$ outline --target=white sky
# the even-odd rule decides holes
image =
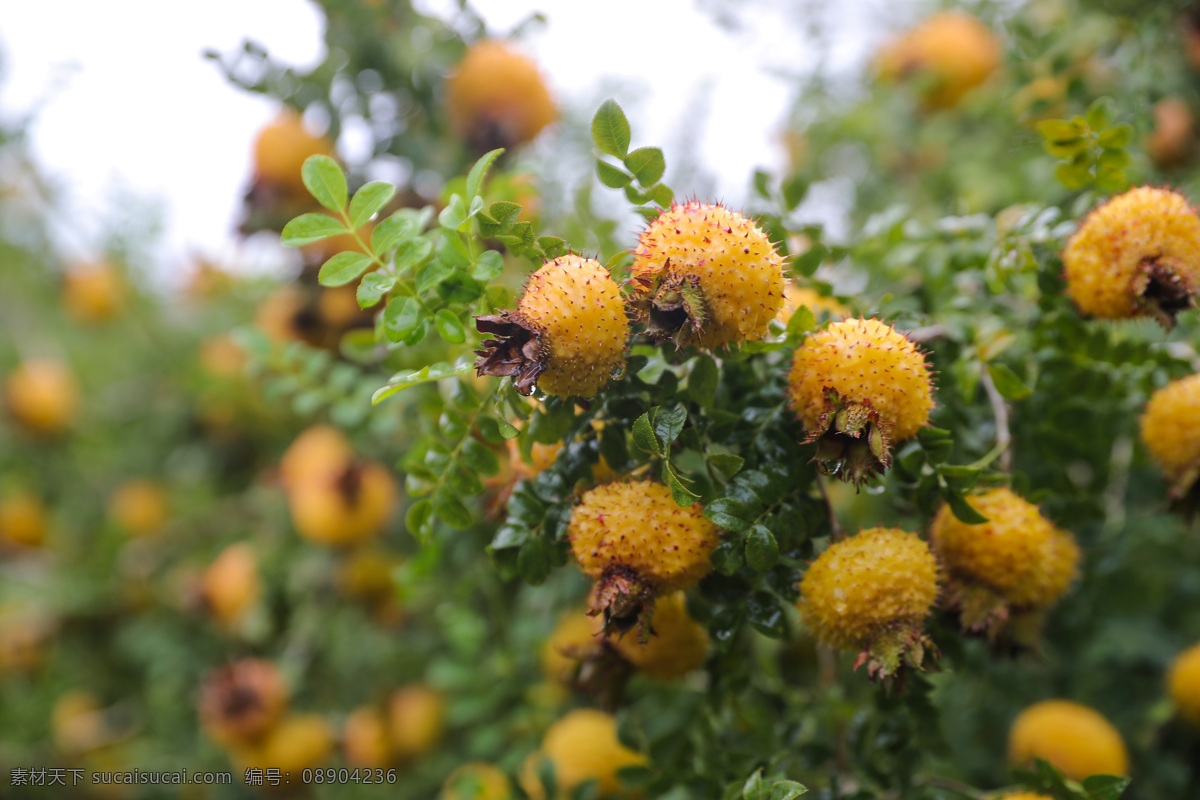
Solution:
[[[322,59],[321,16],[315,4],[301,0],[0,0],[0,47],[4,70],[0,88],[0,117],[11,120],[36,111],[31,137],[35,158],[61,191],[69,226],[80,234],[63,243],[68,255],[82,255],[95,241],[121,190],[152,201],[163,215],[164,237],[156,251],[163,270],[183,263],[189,253],[198,252],[229,262],[259,261],[272,255],[241,250],[233,233],[255,133],[275,115],[272,101],[234,89],[201,54],[207,47],[228,53],[248,37],[262,43],[275,58],[305,68]],[[793,1],[741,0],[734,19],[747,27],[729,32],[691,0],[609,0],[601,6],[564,0],[478,0],[474,3],[494,33],[503,33],[537,8],[548,16],[548,24],[523,40],[562,100],[594,96],[608,78],[628,82],[637,96],[616,98],[630,109],[637,144],[670,144],[684,129],[698,132],[698,156],[716,169],[718,197],[734,204],[742,202],[754,167],[779,167],[778,130],[791,90],[785,75],[811,68],[817,56],[783,14]],[[866,2],[824,4],[841,30],[863,30],[868,16]],[[845,37],[836,54],[836,66],[847,67],[861,61],[873,37]],[[707,118],[690,119],[687,112],[696,87],[706,87],[710,102]],[[614,58],[611,43],[623,41],[639,48]],[[436,8],[452,0],[426,0],[425,7]],[[719,0],[706,0],[705,8],[726,8]]]

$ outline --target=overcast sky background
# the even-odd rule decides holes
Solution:
[[[264,45],[274,57],[303,69],[321,62],[323,15],[310,0],[104,0],[0,0],[0,118],[11,121],[33,114],[30,136],[34,158],[60,191],[61,209],[76,234],[62,244],[67,256],[87,256],[120,196],[131,194],[148,201],[161,212],[164,232],[154,252],[162,270],[183,264],[192,252],[246,268],[270,259],[270,253],[242,248],[233,231],[249,170],[253,137],[277,112],[271,100],[236,90],[202,54],[205,49],[234,50],[248,37]],[[782,165],[779,131],[797,74],[812,69],[820,58],[828,69],[853,71],[885,35],[870,1],[825,4],[823,22],[838,34],[834,52],[819,53],[804,36],[795,1],[743,0],[734,7],[716,0],[610,0],[602,6],[559,0],[475,0],[492,33],[503,33],[537,9],[549,19],[522,40],[523,48],[536,58],[558,97],[567,103],[592,97],[606,81],[620,80],[634,95],[617,99],[636,110],[635,134],[640,143],[668,144],[686,130],[696,133],[697,154],[714,172],[717,196],[735,205],[743,201],[754,168]],[[650,42],[647,31],[654,31],[652,56],[613,58],[609,42]],[[696,92],[708,96],[707,114],[695,120]],[[432,10],[453,5],[453,0],[423,0],[421,7]]]

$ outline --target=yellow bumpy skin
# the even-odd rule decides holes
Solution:
[[[1194,298],[1200,286],[1200,219],[1184,197],[1171,190],[1140,186],[1115,197],[1092,212],[1069,241],[1062,255],[1068,292],[1082,313],[1106,320],[1150,316],[1170,329],[1178,312],[1194,306]]]
[[[938,596],[938,566],[927,544],[914,534],[897,529],[872,528],[830,546],[809,567],[800,583],[801,599],[799,606],[805,623],[820,640],[837,648],[860,651],[858,664],[868,662],[871,675],[883,678],[897,672],[904,663],[919,667],[929,643],[923,632],[923,623]]]
[[[676,505],[666,485],[644,481],[606,484],[585,493],[573,513],[568,532],[573,552],[583,572],[598,581],[589,614],[605,614],[605,629],[614,626],[624,631],[639,623],[639,637],[645,642],[655,597],[692,587],[712,569],[711,554],[719,542],[719,529],[705,517],[699,503],[684,509]]]
[[[1170,696],[1178,712],[1179,716],[1195,728],[1200,729],[1200,644],[1196,644],[1178,656],[1173,663],[1168,674],[1168,687]]]
[[[907,338],[879,320],[847,319],[810,335],[796,352],[788,379],[790,404],[808,432],[807,442],[818,442],[817,460],[825,471],[857,484],[890,467],[892,444],[915,435],[927,422],[933,406],[931,376],[922,353]]]
[[[1024,709],[1014,722],[1009,734],[1009,761],[1015,766],[1030,766],[1037,757],[1046,760],[1070,779],[1080,781],[1093,774],[1128,775],[1128,755],[1121,736],[1108,720],[1091,708],[1067,700],[1047,700]]]
[[[558,111],[547,87],[534,62],[499,41],[485,40],[472,45],[446,84],[447,112],[453,129],[481,153],[500,147],[512,147],[529,141],[558,117]]]
[[[641,234],[628,281],[635,293],[637,310],[649,321],[651,331],[674,338],[678,344],[712,349],[725,344],[761,339],[767,332],[769,323],[783,308],[785,284],[783,261],[766,234],[753,221],[720,205],[693,201],[664,210]]]
[[[1152,456],[1161,467],[1171,487],[1172,498],[1181,500],[1200,487],[1200,424],[1200,373],[1169,384],[1152,395],[1141,418],[1141,437]]]
[[[710,646],[710,640],[706,630],[688,615],[684,593],[676,592],[657,601],[653,621],[653,632],[644,644],[636,636],[628,635],[608,639],[618,654],[640,672],[657,680],[674,680],[703,665]]]
[[[1001,47],[994,34],[976,18],[961,12],[950,11],[935,14],[882,50],[877,60],[878,69],[882,80],[894,81],[915,77],[919,82],[923,103],[928,108],[949,108],[955,106],[970,90],[983,83],[1001,64]]]
[[[785,287],[784,302],[776,318],[779,323],[786,326],[794,314],[802,307],[808,307],[815,318],[820,318],[822,314],[827,314],[835,318],[843,318],[850,312],[844,305],[834,298],[821,295],[818,291],[810,287],[802,287],[788,281]]]
[[[568,713],[546,731],[541,750],[530,757],[521,774],[521,784],[528,795],[536,800],[546,800],[546,795],[538,775],[542,759],[548,760],[553,766],[559,798],[568,798],[574,789],[587,780],[595,780],[599,796],[609,798],[623,796],[617,773],[621,768],[645,765],[645,757],[622,746],[617,739],[615,719],[607,713],[589,709],[580,709]]]
[[[530,395],[536,386],[548,394],[563,397],[575,396],[590,398],[613,376],[623,372],[628,322],[618,286],[600,262],[570,254],[546,263],[531,275],[516,311],[476,317],[478,332],[498,337],[484,341],[475,366],[479,375],[512,376],[518,392]]]

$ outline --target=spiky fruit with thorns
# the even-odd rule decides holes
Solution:
[[[561,397],[591,397],[612,377],[623,372],[628,322],[618,286],[600,262],[570,253],[546,263],[532,274],[515,311],[477,317],[478,332],[498,337],[484,341],[475,366],[478,375],[511,376],[518,391],[528,396],[536,386],[546,393]]]
[[[806,442],[817,442],[816,459],[824,471],[858,484],[890,467],[892,445],[917,433],[927,422],[933,404],[931,375],[922,353],[905,336],[876,319],[846,319],[810,335],[796,352],[788,379],[790,404],[808,432]]]
[[[1009,734],[1009,762],[1015,766],[1030,766],[1035,759],[1044,759],[1069,778],[1080,782],[1093,774],[1128,775],[1128,755],[1120,734],[1105,717],[1089,707],[1066,700],[1047,700],[1026,708],[1015,720]]]
[[[638,624],[641,641],[647,641],[655,597],[692,587],[713,568],[709,557],[719,542],[719,529],[705,517],[699,503],[684,509],[676,505],[667,486],[647,481],[604,484],[584,494],[570,521],[569,533],[572,549],[582,571],[597,581],[588,614],[604,614],[604,630],[616,629],[624,632]]]
[[[676,592],[659,599],[656,604],[650,638],[643,643],[636,636],[628,635],[608,639],[616,652],[641,673],[653,679],[667,681],[679,678],[703,665],[710,647],[708,632],[688,614],[684,592]]]
[[[355,461],[332,467],[289,490],[288,497],[292,519],[298,533],[304,538],[317,544],[338,546],[360,542],[378,533],[390,517],[395,507],[397,491],[395,482],[387,468],[375,461]]]
[[[783,260],[762,229],[741,214],[719,205],[692,201],[667,208],[641,233],[628,280],[635,294],[634,307],[649,324],[651,332],[674,339],[679,346],[691,345],[711,349],[725,344],[760,339],[783,306],[785,286]]]
[[[446,106],[452,128],[480,153],[500,147],[510,148],[531,140],[558,117],[558,110],[535,63],[503,42],[484,39],[470,46],[465,56],[446,81]]]
[[[276,725],[287,704],[287,691],[280,671],[272,662],[247,657],[211,673],[200,690],[199,709],[202,725],[213,740],[225,746],[249,743],[262,738]]]
[[[906,665],[921,669],[926,652],[934,647],[922,628],[938,594],[938,565],[928,546],[917,535],[900,530],[876,527],[860,531],[857,535],[833,544],[810,565],[801,582],[800,610],[805,623],[819,640],[838,648],[860,652],[855,667],[867,663],[870,676],[882,679],[895,675]]]
[[[1200,218],[1184,196],[1164,188],[1138,187],[1117,196],[1091,212],[1068,242],[1062,256],[1068,292],[1082,313],[1102,319],[1122,319],[1149,315],[1167,329],[1173,327],[1176,313],[1195,306],[1195,297],[1200,288]]]
[[[1193,727],[1200,729],[1200,642],[1180,654],[1171,665],[1167,680],[1170,697],[1180,717]]]
[[[1184,506],[1200,505],[1200,427],[1195,423],[1200,417],[1200,373],[1173,382],[1155,392],[1151,397],[1141,418],[1141,438],[1160,467],[1171,486],[1171,498]]]
[[[553,767],[558,792],[553,800],[570,797],[573,790],[585,781],[594,780],[599,797],[618,797],[622,795],[618,771],[623,768],[645,764],[644,756],[626,748],[618,742],[615,719],[611,715],[591,709],[578,709],[565,715],[546,731],[540,751],[532,755],[526,763],[521,775],[521,784],[527,794],[536,800],[547,800],[539,774],[542,760],[548,760]]]
[[[1018,644],[1032,645],[1040,626],[1040,614],[1063,595],[1076,575],[1080,552],[1072,536],[1054,526],[1036,507],[1005,487],[966,497],[967,503],[989,521],[979,524],[967,524],[958,519],[947,504],[940,509],[930,530],[933,546],[947,571],[947,606],[958,609],[964,629],[985,632],[993,639],[1002,632],[1011,633]]]
[[[957,104],[965,94],[984,82],[1001,64],[1001,46],[994,34],[976,18],[961,12],[952,11],[935,14],[882,50],[878,59],[879,74],[885,80],[896,80],[917,77],[923,103],[928,108],[950,108]]]
[[[812,313],[814,318],[818,318],[824,313],[836,318],[847,316],[849,310],[835,298],[821,295],[815,288],[799,286],[790,281],[785,284],[784,302],[776,318],[779,323],[786,326],[794,314],[802,307],[807,307]]]

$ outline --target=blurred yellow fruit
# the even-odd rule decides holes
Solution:
[[[473,762],[461,766],[449,775],[444,784],[441,800],[509,800],[513,797],[511,784],[506,774],[493,765],[480,762]]]
[[[99,701],[90,692],[75,690],[62,695],[53,707],[51,714],[51,728],[56,747],[62,752],[73,755],[90,751],[101,745],[106,737],[105,722]]]
[[[199,698],[199,715],[204,730],[215,741],[227,747],[258,741],[275,728],[287,704],[287,690],[278,667],[266,660],[254,658],[244,658],[211,673],[202,685]]]
[[[238,746],[231,755],[241,772],[249,768],[278,769],[285,773],[291,773],[291,780],[295,782],[304,770],[318,767],[329,759],[335,747],[335,739],[329,723],[319,715],[294,713],[284,718],[257,743]]]
[[[224,627],[232,627],[241,616],[257,599],[260,591],[257,558],[251,546],[243,541],[226,547],[204,572],[201,581],[201,596],[206,607]]]
[[[295,196],[307,197],[301,174],[301,169],[305,160],[312,155],[334,156],[334,146],[327,138],[313,134],[305,126],[299,115],[290,110],[283,110],[275,120],[260,131],[254,143],[254,167],[255,179],[268,182],[286,190]]]
[[[248,360],[245,351],[229,335],[219,335],[207,339],[200,345],[199,358],[202,368],[211,376],[216,378],[227,379],[237,378],[243,374],[245,366]]]
[[[1000,43],[994,34],[975,17],[959,11],[948,11],[935,14],[882,49],[877,59],[877,68],[881,78],[888,81],[897,81],[916,76],[924,105],[929,108],[950,108],[957,104],[966,93],[983,83],[1000,66],[1002,53]]]
[[[809,308],[815,318],[819,318],[823,312],[835,318],[846,317],[850,312],[846,307],[834,298],[821,295],[817,290],[809,287],[801,287],[789,281],[785,284],[783,305],[776,317],[778,322],[786,326],[794,314],[801,306]]]
[[[1015,720],[1009,734],[1009,762],[1015,766],[1028,766],[1037,758],[1047,761],[1069,778],[1080,781],[1093,774],[1102,774],[1123,776],[1128,774],[1128,756],[1121,736],[1108,720],[1091,708],[1067,700],[1047,700],[1026,708]]]
[[[423,755],[434,749],[440,741],[443,733],[445,712],[445,701],[440,693],[423,685],[415,684],[400,688],[392,693],[388,702],[388,715],[389,729],[395,755],[402,760],[411,760]]]
[[[66,365],[53,360],[32,360],[20,363],[6,378],[4,388],[5,403],[13,417],[28,429],[38,433],[51,434],[60,432],[68,426],[75,415],[79,400],[79,391],[74,375]]]
[[[563,617],[555,629],[543,644],[541,655],[541,662],[543,673],[548,680],[565,685],[570,685],[582,658],[591,650],[599,646],[599,641],[595,636],[592,618],[588,617],[583,609],[579,608]]]
[[[1193,153],[1195,148],[1195,118],[1187,102],[1177,97],[1171,97],[1159,101],[1153,105],[1154,127],[1146,142],[1146,151],[1159,168],[1171,168],[1185,163]]]
[[[617,739],[615,720],[611,715],[591,709],[580,709],[568,713],[546,731],[541,750],[530,756],[520,776],[521,785],[533,800],[546,800],[546,795],[538,776],[540,763],[543,758],[549,760],[553,766],[558,788],[558,798],[568,798],[572,791],[585,781],[595,779],[599,797],[613,797],[630,796],[623,793],[616,773],[622,768],[646,764],[644,756],[624,747]]]
[[[658,680],[671,680],[679,678],[704,664],[710,645],[708,632],[688,614],[684,592],[677,592],[657,599],[652,625],[653,633],[644,644],[632,632],[620,637],[609,638],[618,653],[633,665],[639,672]],[[598,617],[593,617],[593,625],[598,630],[603,623]]]
[[[1179,655],[1172,664],[1168,676],[1169,694],[1180,716],[1193,727],[1200,728],[1200,644],[1196,644]]]
[[[358,707],[348,715],[344,723],[342,733],[343,750],[346,762],[351,766],[363,769],[376,769],[386,767],[392,760],[392,744],[389,737],[386,719],[381,711],[371,706]]]
[[[306,340],[311,330],[316,324],[315,314],[307,309],[307,301],[302,291],[294,286],[283,286],[274,291],[261,301],[255,313],[254,322],[275,344],[281,344],[291,341]]]
[[[514,473],[520,478],[531,480],[543,471],[553,466],[562,447],[562,442],[547,444],[536,442],[532,444],[530,452],[530,462],[526,462],[521,456],[519,438],[513,438],[506,441],[509,457]]]
[[[557,118],[558,110],[535,63],[511,48],[507,43],[491,40],[484,40],[471,45],[463,59],[446,81],[446,105],[451,127],[481,152],[500,147],[513,147],[531,140],[545,127]]]
[[[296,530],[302,537],[317,544],[338,546],[360,542],[380,532],[394,510],[397,499],[397,488],[391,473],[380,463],[373,461],[360,461],[349,464],[338,473],[328,472],[305,481],[289,489],[289,507]]]
[[[290,489],[329,472],[338,473],[353,459],[354,454],[349,442],[343,433],[333,426],[321,424],[309,427],[295,438],[282,457],[280,463],[280,479],[285,488]]]
[[[159,533],[167,521],[169,512],[167,494],[159,483],[148,480],[133,480],[120,485],[110,497],[108,509],[110,517],[126,532],[134,536],[144,536]]]
[[[7,673],[29,673],[39,669],[45,655],[46,645],[53,631],[53,624],[48,618],[27,607],[16,605],[0,606],[0,675]]]
[[[24,491],[18,491],[5,494],[0,500],[0,544],[36,547],[43,544],[49,527],[48,513],[41,499],[34,494]]]
[[[62,290],[62,301],[67,313],[80,322],[89,324],[107,321],[118,314],[124,302],[126,288],[121,276],[112,264],[105,262],[77,264],[71,267],[64,276]]]

